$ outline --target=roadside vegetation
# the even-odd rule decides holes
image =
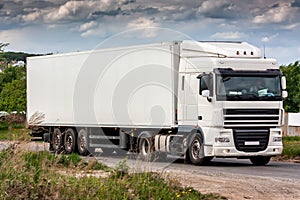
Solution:
[[[38,152],[23,152],[11,147],[0,152],[0,199],[226,199],[226,198],[211,194],[203,195],[191,188],[187,187],[181,187],[178,181],[158,173],[129,173],[124,161],[114,169],[109,168],[101,164],[92,158],[87,161],[82,160],[82,158],[76,154],[66,155],[57,155],[42,151]]]
[[[31,130],[26,129],[25,124],[25,115],[23,114],[9,114],[11,115],[3,116],[0,119],[0,140],[15,140],[28,141],[31,139],[29,135],[30,131]]]
[[[290,159],[295,159],[300,161],[300,136],[285,136],[287,137],[283,137],[283,142],[284,150],[283,148],[282,158],[283,160]]]

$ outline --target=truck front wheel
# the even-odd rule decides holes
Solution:
[[[251,161],[253,165],[258,166],[262,166],[268,164],[271,158],[270,156],[254,156],[256,157],[251,157],[250,160]]]
[[[72,128],[68,128],[65,133],[65,146],[64,144],[65,148],[65,153],[69,154],[73,153],[76,149],[76,136],[75,132]]]
[[[188,161],[195,165],[199,165],[203,164],[205,160],[203,154],[203,143],[201,137],[199,133],[195,133],[191,135],[189,142],[189,146],[186,155],[187,162]]]

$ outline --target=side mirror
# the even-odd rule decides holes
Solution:
[[[285,90],[286,88],[286,78],[287,77],[283,76],[281,78],[281,84],[282,90]]]
[[[282,91],[282,98],[287,98],[288,96],[288,92],[286,91]]]
[[[208,90],[203,90],[201,93],[202,96],[205,97],[210,97],[210,91]]]

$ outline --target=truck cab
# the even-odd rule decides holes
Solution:
[[[181,61],[179,69],[179,86],[178,91],[180,112],[178,116],[178,120],[179,126],[193,126],[197,127],[197,131],[200,135],[203,143],[203,157],[209,158],[216,157],[226,157],[249,158],[253,164],[262,165],[268,163],[271,157],[276,155],[281,154],[283,148],[282,143],[282,130],[284,113],[282,100],[288,95],[285,89],[285,80],[275,59],[263,59],[259,49],[245,42],[187,42],[183,41],[181,48]]]

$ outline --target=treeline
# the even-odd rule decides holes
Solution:
[[[30,54],[22,52],[3,52],[0,57],[1,59],[1,60],[5,61],[9,64],[13,62],[14,61],[24,61],[26,64],[26,58],[32,56],[39,56],[44,54]]]
[[[285,77],[286,76],[287,83],[288,99],[287,97],[284,101],[284,107],[287,112],[296,112],[296,113],[300,112],[300,65],[299,61],[297,61],[295,62],[290,64],[285,66],[286,65],[281,66],[280,68]]]

